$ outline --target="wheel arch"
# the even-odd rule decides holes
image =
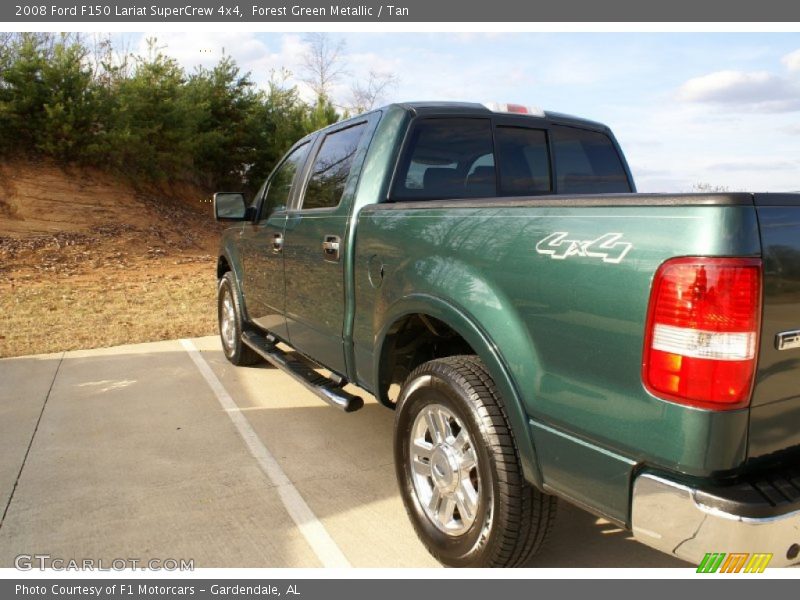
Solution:
[[[389,396],[389,390],[393,336],[405,321],[411,318],[425,317],[441,323],[458,335],[465,344],[464,350],[479,357],[492,377],[503,399],[510,425],[516,439],[524,476],[531,483],[542,489],[542,477],[536,456],[533,438],[528,423],[528,418],[518,386],[494,340],[467,311],[448,300],[430,294],[412,294],[394,303],[385,314],[385,320],[376,337],[375,356],[373,379],[376,396],[381,404],[392,407],[393,403]],[[460,353],[452,352],[435,358]]]
[[[230,262],[228,258],[225,254],[220,254],[217,260],[217,280],[220,280],[224,275],[227,271],[232,271],[232,267],[230,266]]]

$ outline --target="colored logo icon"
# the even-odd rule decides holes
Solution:
[[[763,573],[774,555],[770,553],[706,553],[699,565],[696,572],[699,573]]]

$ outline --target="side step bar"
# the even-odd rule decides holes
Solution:
[[[347,382],[342,379],[335,380],[322,376],[304,362],[296,359],[280,349],[275,345],[274,340],[253,331],[245,331],[242,336],[242,342],[253,350],[274,366],[287,373],[309,390],[329,404],[346,412],[352,412],[362,408],[364,403],[362,398],[351,394],[340,388]]]

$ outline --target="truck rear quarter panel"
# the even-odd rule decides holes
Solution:
[[[380,355],[383,334],[406,297],[426,295],[448,304],[483,330],[488,348],[474,348],[478,354],[495,353],[513,381],[526,417],[544,487],[622,523],[627,520],[629,479],[638,464],[656,465],[692,475],[705,475],[735,468],[746,458],[747,410],[716,412],[686,408],[651,396],[642,386],[641,371],[644,327],[653,273],[664,260],[677,256],[760,256],[760,241],[754,207],[741,202],[735,205],[633,205],[595,199],[558,202],[534,200],[505,202],[498,200],[390,204],[367,206],[358,215],[354,268],[355,313],[353,331],[357,378],[374,390],[374,365]],[[381,266],[384,277],[378,286],[369,277]]]

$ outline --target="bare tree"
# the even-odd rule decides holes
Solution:
[[[115,80],[127,78],[130,72],[130,59],[132,55],[130,39],[117,37],[118,47],[114,42],[110,33],[96,33],[92,36],[89,51],[89,60],[95,80],[108,84]]]
[[[11,32],[0,32],[0,89],[4,86],[2,79],[3,71],[9,66],[12,61],[12,57],[14,50],[15,33]]]
[[[728,187],[724,186],[715,185],[708,183],[703,182],[699,182],[692,185],[692,191],[699,193],[724,193],[730,191]]]
[[[7,52],[13,42],[15,36],[14,32],[0,32],[0,51]]]
[[[137,56],[137,59],[143,62],[152,63],[158,60],[164,53],[168,45],[159,43],[158,38],[153,36],[145,38],[145,42],[147,49],[146,56],[141,57]]]
[[[395,74],[386,72],[378,72],[370,70],[366,82],[355,81],[351,86],[351,100],[349,108],[355,114],[368,111],[374,108],[385,100],[386,93],[397,87],[399,80]]]
[[[345,43],[342,39],[334,40],[326,32],[314,32],[304,37],[304,41],[307,45],[307,49],[302,58],[302,74],[301,81],[309,86],[318,98],[331,98],[332,88],[346,73],[342,55],[345,49]]]

